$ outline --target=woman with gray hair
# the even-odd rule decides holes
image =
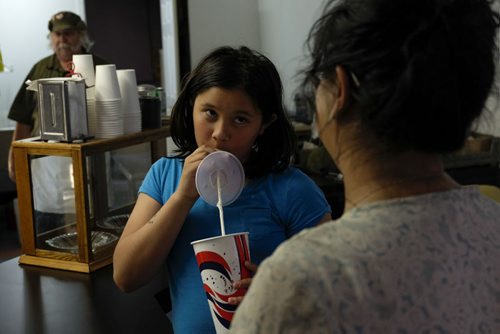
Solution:
[[[320,138],[344,176],[346,206],[342,218],[306,231],[284,243],[260,267],[246,296],[233,319],[231,333],[500,333],[500,205],[479,193],[476,186],[459,186],[444,170],[441,154],[459,149],[464,143],[473,121],[481,115],[494,81],[495,67],[500,63],[495,41],[500,19],[489,0],[331,0],[309,36],[311,61],[306,71],[306,87],[315,93],[317,125]]]

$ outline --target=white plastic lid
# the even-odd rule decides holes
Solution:
[[[229,205],[238,198],[244,186],[245,180],[245,176],[243,167],[237,157],[230,153],[225,151],[216,151],[206,156],[199,165],[197,170],[195,180],[197,191],[204,200],[211,205],[216,206],[218,201],[217,182],[217,174],[220,178],[221,194],[221,201],[222,205]]]

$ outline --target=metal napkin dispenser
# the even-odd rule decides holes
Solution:
[[[67,142],[71,142],[77,140],[83,140],[88,137],[88,129],[85,80],[74,78],[51,78],[37,80],[38,99],[41,133],[40,135],[42,140],[53,140]]]

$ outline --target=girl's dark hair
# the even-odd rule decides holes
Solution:
[[[274,65],[267,57],[246,47],[233,48],[229,47],[220,47],[209,54],[184,78],[180,94],[172,110],[171,125],[171,136],[178,148],[176,157],[185,157],[192,153],[197,147],[194,131],[193,120],[193,113],[194,101],[199,94],[212,87],[218,87],[226,89],[241,89],[247,93],[253,102],[257,110],[262,113],[263,123],[269,123],[275,114],[277,118],[266,129],[262,135],[258,136],[249,158],[244,165],[245,173],[248,178],[255,178],[263,176],[271,172],[280,172],[288,167],[295,153],[296,147],[296,140],[294,132],[288,119],[283,104],[283,89],[279,75]]]
[[[323,15],[314,25],[309,35],[308,44],[312,59],[305,73],[304,90],[310,93],[314,83],[321,76],[328,78],[334,77],[336,65],[341,65],[357,79],[359,86],[351,82],[352,93],[351,99],[359,107],[362,128],[367,129],[388,150],[414,150],[426,152],[443,153],[458,149],[463,145],[473,121],[481,114],[488,96],[494,84],[495,66],[498,62],[498,50],[495,44],[495,38],[500,19],[489,0],[331,0],[327,4]]]

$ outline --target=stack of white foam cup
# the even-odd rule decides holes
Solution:
[[[112,138],[124,134],[123,115],[121,108],[121,96],[116,67],[113,63],[109,65],[100,65],[96,66],[95,83],[95,103],[96,123],[97,125],[95,135],[98,138]]]
[[[116,71],[122,99],[121,107],[123,116],[124,126],[124,133],[127,134],[141,131],[141,114],[135,70],[133,69],[121,69]]]
[[[73,69],[74,73],[73,77],[80,77],[85,79],[85,83],[87,88],[86,90],[87,110],[88,128],[90,136],[95,136],[97,126],[97,122],[95,108],[95,73],[92,55],[86,54],[81,54],[77,55],[73,55],[72,60],[74,67]]]

